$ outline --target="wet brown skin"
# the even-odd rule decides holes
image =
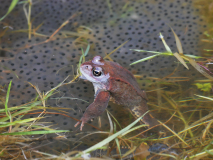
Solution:
[[[105,110],[108,104],[109,100],[114,102],[123,106],[131,112],[134,116],[136,118],[140,117],[148,111],[147,103],[147,99],[145,91],[141,90],[139,86],[131,72],[130,72],[121,66],[117,63],[103,60],[100,56],[100,61],[103,65],[94,64],[91,60],[82,64],[82,66],[89,65],[93,67],[101,67],[105,76],[108,72],[110,76],[107,82],[102,82],[104,83],[103,85],[107,87],[103,89],[99,89],[96,94],[96,96],[93,103],[89,105],[80,121],[75,126],[75,127],[81,123],[80,131],[83,127],[85,123],[91,119],[101,115]],[[152,127],[159,124],[156,119],[152,118],[148,112],[143,118],[143,122],[151,127]]]

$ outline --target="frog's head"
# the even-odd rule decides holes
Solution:
[[[85,79],[93,83],[106,83],[108,80],[110,76],[109,73],[105,73],[104,67],[106,67],[106,64],[103,58],[99,56],[96,56],[90,61],[85,62],[80,66],[80,70],[82,74],[83,75],[79,78]]]

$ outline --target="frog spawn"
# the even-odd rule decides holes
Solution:
[[[176,67],[173,57],[160,57],[156,58],[151,61],[144,62],[133,66],[128,65],[134,61],[149,56],[147,53],[141,53],[130,51],[129,48],[149,50],[166,51],[158,37],[159,32],[162,32],[165,38],[172,50],[176,50],[175,42],[172,40],[173,36],[169,28],[164,24],[169,24],[173,28],[180,38],[185,52],[194,55],[200,54],[198,41],[206,27],[195,8],[193,8],[192,1],[186,1],[183,6],[181,1],[159,0],[148,0],[143,3],[129,1],[127,6],[125,1],[111,0],[111,10],[105,0],[94,1],[96,0],[85,1],[73,0],[74,1],[43,0],[33,6],[31,17],[34,18],[31,26],[36,27],[42,24],[37,32],[44,35],[49,36],[69,17],[75,13],[80,11],[81,15],[71,20],[62,30],[77,32],[78,26],[87,26],[92,30],[88,32],[89,38],[89,43],[94,46],[86,58],[87,60],[91,59],[95,55],[100,55],[105,56],[105,53],[109,53],[125,41],[129,39],[131,40],[119,50],[112,54],[111,58],[116,61],[124,67],[138,75],[144,75],[140,80],[142,89],[147,87],[146,77],[164,77],[172,72]],[[45,92],[56,86],[61,82],[69,75],[73,76],[74,71],[70,65],[77,66],[81,53],[81,47],[74,45],[75,38],[57,38],[49,43],[36,46],[32,45],[42,42],[47,39],[33,35],[29,41],[27,34],[21,33],[11,33],[11,26],[14,31],[28,28],[25,15],[23,13],[23,5],[17,5],[14,10],[4,20],[10,27],[7,31],[8,34],[4,35],[1,45],[3,49],[0,51],[1,61],[1,66],[0,70],[2,87],[13,79],[10,102],[10,106],[14,106],[26,103],[36,97],[36,92],[26,81],[38,86],[40,90]],[[81,81],[59,89],[60,94],[55,97],[67,97],[83,99],[91,103],[94,100],[92,84]],[[83,113],[88,104],[86,102],[69,99],[61,99],[57,101],[51,98],[48,103],[49,106],[72,108],[68,115],[75,118],[80,119]],[[45,121],[50,122],[57,128],[75,131],[77,130],[72,126],[77,122],[58,114],[46,117]],[[193,78],[200,77],[199,73],[192,69],[190,73],[180,66],[178,76],[187,76],[192,75]],[[11,1],[1,1],[0,10],[1,17],[6,13]],[[111,104],[108,108],[113,115],[119,115],[120,110]],[[109,123],[105,114],[101,117],[103,129],[109,127]],[[59,142],[56,142],[55,149],[60,151],[65,146]],[[68,137],[75,139],[79,137],[75,132],[71,132]],[[99,140],[97,136],[88,138],[89,142],[97,143],[93,140]],[[86,125],[84,131],[94,131],[95,129]],[[5,25],[1,22],[1,34],[5,31]],[[33,46],[32,47],[19,49],[25,45]],[[98,126],[97,119],[92,124]],[[13,48],[8,53],[7,48]],[[35,114],[28,117],[37,117]],[[71,141],[68,145],[72,146]],[[187,32],[183,31],[187,28]],[[126,5],[126,10],[123,9]],[[15,76],[18,75],[19,79]]]

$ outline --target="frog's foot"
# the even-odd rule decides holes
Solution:
[[[84,125],[84,121],[80,121],[78,122],[73,126],[76,127],[80,124],[82,124],[80,126],[80,130],[81,132]]]
[[[108,104],[110,96],[110,93],[105,91],[99,91],[93,103],[88,106],[85,112],[79,122],[78,121],[75,125],[76,128],[81,122],[80,130],[82,131],[82,129],[85,123],[86,123],[93,118],[100,116],[105,110]]]

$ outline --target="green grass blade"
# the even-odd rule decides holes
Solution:
[[[11,12],[18,2],[20,0],[13,0],[11,3],[9,8],[7,12],[0,20],[1,21]]]
[[[185,54],[185,56],[196,59],[204,58],[204,57],[192,55]]]
[[[165,47],[167,52],[172,53],[171,49],[170,48],[165,41],[163,36],[160,32],[160,37]]]
[[[133,49],[129,49],[131,50],[139,52],[147,52],[155,54],[161,54],[163,52],[150,51],[145,50]]]
[[[129,65],[131,65],[141,62],[151,59],[159,55],[160,54],[155,54],[157,55],[154,55],[141,59],[134,62]]]
[[[11,121],[11,115],[9,114],[8,107],[9,96],[12,82],[12,79],[9,84],[6,97],[5,104],[5,110],[6,114]]]
[[[54,125],[47,125],[43,126],[44,124],[43,123],[40,125],[36,125],[32,124],[31,127],[32,129],[33,127],[35,131],[35,129],[41,130],[45,130],[50,131],[51,129],[51,131],[56,129],[49,128],[53,126]],[[30,125],[27,123],[25,123],[21,125],[26,126],[28,127]]]
[[[24,109],[14,113],[14,114],[11,115],[11,117],[14,117],[20,114],[30,112],[28,111],[32,110],[32,108],[42,103],[40,102],[42,101],[39,101],[32,104],[32,105]],[[5,118],[1,118],[0,121],[0,122],[4,122],[8,120],[10,118],[8,117],[3,117]]]
[[[119,143],[118,138],[116,138],[115,141],[120,155],[121,159],[122,160],[121,152],[120,148],[120,144]]]
[[[79,61],[79,68],[81,64],[84,56],[84,53],[83,48],[81,48],[82,52],[82,54]]]
[[[89,43],[84,53],[85,58],[86,57],[90,49],[90,46]]]
[[[207,150],[203,152],[199,153],[189,157],[189,159],[201,159],[209,154],[213,152],[213,149],[209,150]]]
[[[199,95],[193,94],[199,97],[207,99],[213,101],[213,98],[208,97]]]
[[[113,125],[111,117],[109,115],[109,111],[107,109],[107,114],[109,121],[110,127],[110,131],[108,132],[113,133]]]
[[[181,57],[177,52],[173,54],[187,69],[189,69],[182,57]],[[172,53],[171,49],[170,48],[167,44],[165,40],[164,39],[163,35],[160,33],[160,37],[167,51],[167,52]],[[182,51],[182,47],[180,43],[180,45],[181,46],[177,46],[179,51],[183,52]],[[177,37],[175,37],[176,39],[176,44],[178,40],[177,39],[180,39]],[[176,36],[176,35],[173,31],[174,35],[175,36]],[[177,44],[179,45],[179,43]]]
[[[82,47],[81,50],[82,50],[82,54],[79,60],[78,69],[77,68],[79,74],[80,72],[80,67],[82,63],[82,61],[85,62],[85,55],[87,55],[89,51],[90,45],[88,45],[85,53]]]
[[[57,98],[49,98],[51,99],[55,99],[60,100],[61,99],[65,99],[78,100],[82,101],[86,103],[90,103],[87,101],[79,98],[65,97],[61,97]]]
[[[6,133],[0,133],[0,135],[28,135],[43,134],[49,134],[54,133],[67,132],[71,132],[68,130],[50,130],[48,131],[35,131],[21,132]]]
[[[11,111],[23,109],[29,107],[32,103],[36,103],[34,102],[27,104],[20,107],[21,106],[18,106],[7,108],[8,111]],[[0,109],[0,113],[5,112],[5,107],[4,109]],[[38,104],[39,106],[39,103]]]
[[[106,109],[107,113],[111,114],[110,115],[114,120],[120,128],[121,129],[123,128],[121,126],[115,117]]]
[[[122,137],[127,134],[142,127],[147,127],[147,125],[146,124],[142,124],[142,125],[137,126],[129,130],[120,136]]]
[[[115,143],[116,141],[117,148],[119,152],[121,159],[122,160],[121,152],[120,147],[119,141],[118,138],[115,138]],[[114,133],[116,133],[116,123],[114,121]]]
[[[24,0],[26,1],[22,1],[17,4],[23,4],[28,3],[28,0]]]
[[[36,120],[37,119],[39,118],[28,118],[30,119],[26,119],[17,121],[11,122],[1,125],[0,124],[0,128],[10,126],[17,124],[25,123]]]
[[[207,150],[205,151],[212,156],[213,156],[213,152],[211,152]]]
[[[213,50],[209,49],[203,49],[208,52],[212,52]]]

